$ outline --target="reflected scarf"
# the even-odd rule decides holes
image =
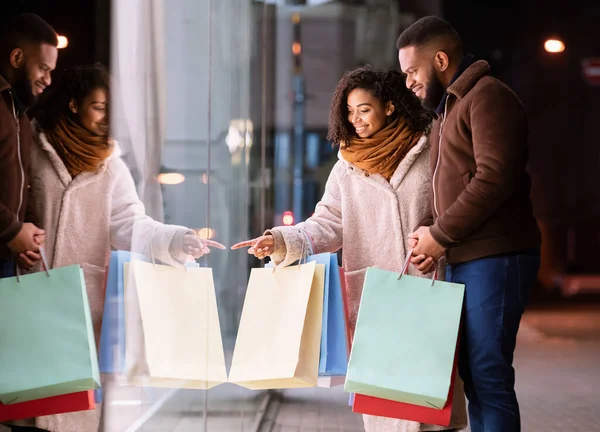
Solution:
[[[61,115],[60,119],[53,129],[44,132],[49,142],[54,148],[65,165],[72,178],[83,172],[93,172],[97,171],[102,163],[109,157],[113,150],[113,145],[107,137],[96,135],[84,128],[68,117]]]
[[[413,131],[405,121],[398,116],[396,119],[372,136],[367,138],[355,137],[347,143],[341,143],[340,148],[341,153],[345,160],[370,174],[381,174],[388,182],[402,160],[411,149],[417,144],[423,133]]]

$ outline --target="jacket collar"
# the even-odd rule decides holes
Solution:
[[[411,149],[400,163],[388,183],[382,175],[370,175],[369,178],[392,187],[394,190],[398,187],[417,158],[422,152],[428,148],[429,144],[428,137],[424,135],[419,140],[415,146]],[[343,158],[341,151],[338,151],[338,159],[342,162],[349,173],[359,174],[366,177],[366,173],[362,170]]]
[[[464,98],[467,94],[476,84],[481,78],[489,74],[491,69],[488,63],[483,60],[479,60],[470,65],[447,89],[448,94],[451,94],[460,99]]]
[[[0,92],[2,92],[11,88],[12,87],[0,73]]]
[[[29,107],[24,105],[17,96],[16,92],[12,92],[11,94],[14,106],[19,115],[24,115]],[[0,73],[0,93],[9,90],[10,92],[12,86]]]
[[[450,82],[449,87],[461,76],[463,72],[473,64],[476,60],[474,55],[470,54],[464,56],[459,65],[455,73]],[[435,111],[439,115],[444,113],[448,96],[448,90],[446,89]]]

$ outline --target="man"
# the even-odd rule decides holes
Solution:
[[[470,424],[472,432],[520,432],[520,413],[514,389],[515,374],[512,365],[517,333],[521,317],[539,268],[540,234],[532,210],[530,195],[530,180],[526,171],[527,158],[527,121],[523,105],[515,94],[504,84],[491,76],[489,64],[464,55],[460,37],[448,23],[437,17],[426,17],[416,22],[403,32],[397,42],[401,70],[406,74],[406,84],[422,101],[425,106],[436,111],[439,116],[432,127],[430,160],[433,174],[430,213],[410,236],[414,264],[422,271],[430,271],[444,254],[448,263],[447,280],[466,285],[459,368],[469,403]]]
[[[23,266],[30,266],[38,258],[39,247],[43,242],[44,231],[36,226],[28,196],[29,181],[28,173],[30,153],[33,137],[26,111],[51,82],[51,72],[55,69],[58,55],[58,39],[56,33],[51,26],[38,16],[31,14],[25,14],[9,20],[0,31],[0,183],[2,187],[0,191],[0,278],[12,276],[14,272],[14,257],[17,257]]]

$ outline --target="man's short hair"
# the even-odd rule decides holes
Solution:
[[[21,15],[10,18],[4,22],[0,30],[0,46],[2,57],[9,54],[13,50],[26,44],[46,44],[58,46],[58,37],[56,31],[43,19],[36,14],[26,13]]]
[[[436,16],[428,16],[418,20],[402,32],[397,41],[396,48],[400,49],[412,46],[419,47],[425,46],[442,39],[445,46],[453,52],[447,53],[450,54],[462,55],[462,40],[454,28],[446,21]]]

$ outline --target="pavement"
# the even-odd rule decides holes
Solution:
[[[527,312],[524,317],[515,354],[515,367],[517,378],[517,392],[521,408],[523,432],[583,432],[600,431],[600,368],[598,364],[600,357],[600,303],[588,303],[568,302],[568,303],[535,308]],[[355,432],[363,430],[360,416],[353,414],[347,405],[347,395],[338,389],[308,389],[286,391],[277,416],[272,420],[274,432]]]
[[[361,416],[353,413],[348,405],[348,396],[340,387],[331,389],[317,388],[266,393],[249,391],[230,384],[224,384],[208,391],[131,389],[118,389],[117,396],[109,402],[106,432],[201,432],[314,432],[363,432]],[[600,431],[600,369],[597,364],[600,357],[600,302],[585,303],[569,302],[564,304],[537,307],[527,312],[524,318],[515,355],[515,367],[517,375],[517,392],[520,404],[524,432],[581,432]]]

